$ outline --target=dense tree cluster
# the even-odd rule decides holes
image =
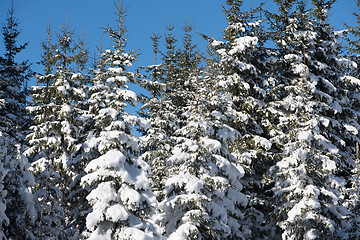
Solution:
[[[186,22],[182,40],[174,35],[174,26],[170,23],[163,38],[158,34],[152,35],[154,64],[129,71],[139,56],[137,52],[127,50],[126,8],[119,2],[115,4],[116,27],[107,26],[103,29],[111,41],[111,48],[100,47],[92,68],[88,65],[89,56],[84,37],[76,38],[72,29],[66,22],[57,33],[47,26],[47,37],[42,43],[43,52],[40,63],[45,67],[43,73],[36,75],[37,84],[28,88],[27,82],[33,74],[27,61],[16,63],[15,56],[28,45],[17,45],[17,38],[20,33],[13,9],[9,10],[7,21],[2,28],[5,50],[0,61],[0,239],[170,239],[360,239],[360,164],[359,155],[360,133],[360,81],[358,61],[360,31],[358,26],[346,26],[347,30],[336,32],[329,22],[330,11],[335,0],[273,0],[278,9],[273,12],[265,10],[263,4],[254,9],[244,10],[241,0],[227,0],[224,9],[227,25],[223,32],[223,39],[218,40],[204,34],[208,47],[202,51],[193,41],[193,26],[190,19]],[[131,84],[145,89],[148,94],[142,95],[132,90]],[[127,106],[141,106],[136,114],[129,112]],[[348,46],[343,46],[340,40],[345,40]],[[353,13],[359,22],[359,14]]]

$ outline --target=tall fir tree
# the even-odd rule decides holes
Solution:
[[[264,237],[271,222],[267,222],[265,217],[270,210],[266,203],[271,197],[268,191],[270,187],[265,177],[268,170],[275,160],[270,153],[270,149],[276,150],[276,145],[271,144],[268,139],[268,134],[264,125],[265,119],[263,113],[268,89],[272,88],[273,83],[269,75],[271,68],[267,63],[267,59],[271,56],[271,51],[265,47],[270,34],[265,30],[262,5],[254,9],[246,10],[243,6],[243,1],[227,1],[227,5],[224,10],[228,25],[224,31],[224,40],[220,41],[206,37],[210,43],[210,47],[216,54],[218,69],[214,74],[218,80],[218,91],[223,91],[223,111],[226,117],[223,121],[240,133],[235,140],[235,144],[230,144],[230,149],[244,168],[246,173],[242,180],[244,187],[243,192],[248,195],[249,203],[245,211],[247,226],[251,231],[251,237],[256,239]]]
[[[274,185],[272,189],[274,196],[272,201],[273,209],[269,221],[277,222],[279,228],[273,230],[274,238],[278,237],[284,239],[318,239],[327,238],[331,239],[350,238],[352,233],[350,220],[352,216],[347,205],[348,191],[355,148],[355,144],[359,141],[357,117],[358,110],[353,103],[356,99],[356,93],[359,87],[357,79],[347,74],[353,66],[353,62],[341,57],[340,46],[336,35],[328,21],[328,12],[335,1],[312,1],[311,10],[306,0],[289,0],[287,1],[275,1],[278,6],[278,13],[271,15],[271,26],[274,30],[273,40],[277,47],[278,54],[269,60],[275,67],[272,73],[276,86],[269,91],[266,109],[267,125],[271,143],[280,146],[281,150],[273,153],[279,159],[269,172],[269,176]]]
[[[179,110],[178,104],[182,104],[184,101],[178,101],[178,95],[173,93],[175,86],[174,79],[178,79],[180,69],[176,66],[178,50],[176,46],[177,39],[174,33],[174,26],[170,23],[166,27],[168,32],[165,36],[165,52],[159,51],[158,37],[154,36],[153,39],[154,44],[155,64],[146,68],[150,74],[152,79],[148,81],[143,81],[144,87],[151,93],[151,97],[146,100],[141,108],[140,115],[147,119],[152,127],[143,129],[144,135],[142,138],[142,144],[141,148],[143,152],[141,158],[151,165],[152,172],[151,177],[153,182],[152,189],[160,202],[163,198],[162,190],[164,187],[163,179],[167,176],[166,167],[166,159],[170,156],[169,154],[174,145],[171,139],[172,134],[179,128],[180,121],[178,112]],[[157,60],[157,55],[158,51],[162,54],[162,62],[160,65]]]
[[[152,189],[155,194],[156,195],[161,192],[162,187],[161,180],[166,174],[164,170],[166,164],[165,160],[168,154],[170,140],[169,131],[166,118],[168,106],[168,102],[166,96],[165,72],[163,68],[163,64],[160,64],[158,60],[159,46],[159,41],[161,37],[157,34],[154,34],[151,38],[153,42],[154,64],[146,67],[146,72],[149,73],[149,80],[145,79],[142,80],[142,86],[152,95],[143,100],[143,105],[141,106],[139,115],[147,120],[151,126],[140,127],[139,131],[143,132],[143,137],[141,137],[140,147],[142,152],[141,159],[147,162],[151,166],[152,170],[151,176],[152,182]]]
[[[36,214],[34,203],[30,189],[34,184],[34,179],[29,170],[30,166],[27,159],[23,154],[24,127],[28,120],[25,113],[26,97],[26,88],[27,82],[32,74],[28,61],[17,63],[15,58],[20,52],[26,48],[27,44],[17,45],[17,39],[20,33],[18,29],[18,22],[14,15],[14,7],[9,10],[6,22],[2,27],[2,31],[5,47],[5,52],[0,61],[0,139],[1,149],[0,158],[2,169],[1,180],[2,178],[1,199],[4,201],[2,207],[2,238],[7,239],[33,239],[34,237],[32,233]]]
[[[37,76],[39,84],[31,88],[32,92],[33,105],[28,107],[29,112],[34,116],[34,124],[31,128],[31,132],[26,136],[30,146],[26,154],[33,159],[33,171],[36,177],[36,195],[39,200],[38,209],[40,217],[36,234],[39,239],[66,239],[77,235],[75,227],[72,222],[72,213],[70,184],[77,175],[71,167],[73,156],[78,147],[77,139],[79,138],[81,125],[77,119],[83,112],[81,104],[87,95],[85,91],[86,79],[81,72],[76,72],[75,67],[81,70],[79,66],[86,60],[81,44],[74,41],[74,33],[66,22],[56,36],[56,43],[52,44],[50,26],[48,30],[48,40],[42,44],[44,51],[42,62],[45,68],[45,74]]]
[[[156,236],[156,232],[147,217],[156,205],[155,197],[152,195],[148,179],[149,166],[144,162],[136,157],[139,153],[138,138],[131,133],[131,124],[135,124],[139,119],[125,111],[126,105],[135,105],[138,100],[138,95],[129,89],[129,83],[136,83],[136,75],[126,69],[136,61],[137,56],[134,51],[127,53],[125,49],[127,41],[125,21],[126,8],[123,8],[122,2],[115,5],[118,26],[114,29],[108,26],[105,30],[113,44],[112,49],[107,49],[101,54],[98,66],[93,72],[93,78],[92,85],[89,90],[89,110],[88,114],[91,129],[83,146],[88,163],[85,169],[86,173],[81,180],[84,187],[88,192],[87,199],[91,208],[86,217],[86,223],[87,231],[83,233],[85,239],[152,239]]]
[[[228,150],[228,143],[234,140],[238,132],[220,121],[222,113],[215,93],[210,90],[212,85],[216,84],[216,79],[208,78],[205,82],[200,67],[200,56],[195,50],[196,46],[192,42],[192,27],[188,21],[185,27],[184,41],[182,49],[176,49],[172,24],[167,27],[169,32],[165,37],[165,45],[166,51],[163,55],[163,61],[160,67],[160,76],[153,77],[151,87],[156,88],[160,94],[153,94],[144,105],[143,109],[151,125],[143,137],[144,145],[142,158],[151,164],[154,190],[159,202],[159,210],[154,217],[162,229],[163,237],[170,239],[220,239],[245,238],[249,232],[242,228],[241,220],[243,216],[241,209],[247,202],[246,196],[241,193],[242,187],[240,180],[243,175],[243,168],[239,166],[234,157]],[[150,70],[154,69],[152,65]]]

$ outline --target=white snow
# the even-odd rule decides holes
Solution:
[[[319,231],[314,229],[310,229],[312,230],[307,231],[305,235],[306,239],[309,240],[314,240],[318,238],[319,237],[318,234]]]
[[[213,47],[217,47],[223,44],[224,44],[224,42],[216,40],[213,40],[211,43],[211,44]]]
[[[294,74],[297,74],[302,77],[304,76],[308,76],[309,74],[309,69],[305,64],[301,63],[297,64],[292,64],[292,70]]]
[[[192,232],[194,232],[198,231],[197,227],[190,223],[191,222],[186,222],[178,227],[175,232],[174,232],[169,236],[168,240],[187,240],[189,235],[191,235]]]
[[[131,188],[127,186],[123,186],[120,190],[120,198],[122,202],[132,208],[135,207],[135,208],[139,206],[140,204],[141,196],[138,192]]]
[[[111,116],[112,119],[116,119],[117,114],[118,116],[118,111],[113,108],[103,108],[99,110],[98,114],[101,116],[103,115],[103,116],[107,115]]]
[[[87,215],[86,220],[86,227],[91,230],[99,223],[104,220],[104,213],[99,209],[95,209]]]
[[[169,159],[169,161],[175,163],[184,162],[191,157],[190,156],[188,153],[182,151],[182,149],[178,146],[176,147],[172,150],[172,154],[173,154]]]
[[[203,188],[204,182],[188,173],[180,173],[171,177],[166,180],[165,185],[168,190],[166,191],[172,191],[175,187],[177,188],[181,188],[185,187],[188,193],[200,193],[201,189]]]
[[[111,68],[108,68],[109,71],[116,74],[121,74],[123,71],[123,69],[119,67],[120,68],[109,67]]]
[[[311,131],[300,131],[298,134],[298,138],[300,141],[303,140],[307,141],[309,144],[310,142],[311,141],[313,137]]]
[[[221,146],[222,146],[220,142],[216,140],[208,138],[203,137],[200,139],[205,148],[209,149],[209,151],[214,152],[218,152],[216,151],[220,150]]]
[[[284,58],[286,61],[293,62],[301,62],[302,60],[300,56],[295,54],[288,54],[284,56]]]
[[[65,95],[66,93],[66,88],[64,86],[61,86],[57,87],[57,90],[61,93]]]
[[[324,149],[333,154],[337,154],[339,151],[339,149],[333,144],[323,136],[318,134],[314,136],[314,138],[318,144],[324,148]]]
[[[223,126],[223,127],[219,129],[216,135],[220,139],[224,142],[227,142],[225,141],[230,140],[232,142],[234,142],[237,137],[240,136],[240,133],[236,130],[228,126]]]
[[[284,158],[275,165],[281,169],[288,169],[290,165],[291,166],[298,166],[299,162],[299,161],[304,160],[306,159],[308,152],[305,150],[300,148],[294,151],[291,156]]]
[[[137,94],[134,92],[130,90],[119,89],[117,93],[118,94],[122,96],[124,100],[128,101],[134,106],[136,106],[137,102]]]
[[[123,227],[125,228],[121,228],[120,232],[117,237],[118,237],[118,239],[129,239],[140,240],[153,240],[154,238],[151,233],[149,233],[142,231],[139,229],[132,227]]]
[[[357,135],[358,134],[358,130],[353,126],[348,124],[344,124],[344,126],[346,129],[347,130],[354,135]]]
[[[272,145],[270,141],[268,139],[258,136],[254,136],[253,139],[256,145],[260,146],[266,150],[270,150]]]
[[[323,169],[328,171],[332,171],[336,170],[336,165],[335,161],[332,160],[328,158],[324,158],[322,161],[322,165]]]
[[[298,31],[294,32],[294,34],[295,38],[300,39],[298,38],[302,38],[307,41],[316,39],[317,35],[317,33],[313,31]]]
[[[188,193],[201,193],[201,191],[204,187],[204,182],[202,180],[194,178],[191,178],[187,184],[186,184],[185,188]]]
[[[100,157],[91,161],[84,170],[88,172],[93,171],[102,168],[112,168],[116,169],[123,168],[124,164],[126,158],[123,153],[116,149],[114,149],[109,151]]]
[[[344,76],[340,78],[342,79],[341,80],[345,82],[349,82],[356,85],[360,86],[360,80],[358,78],[351,76]]]
[[[256,27],[260,25],[263,21],[264,20],[259,20],[254,22],[250,22],[249,21],[248,26],[252,27]]]
[[[338,177],[332,176],[331,175],[329,176],[330,186],[332,188],[339,189],[345,187],[346,183],[347,182],[343,179]]]
[[[239,38],[234,40],[234,45],[232,49],[229,52],[230,55],[233,55],[237,53],[241,53],[245,51],[248,48],[257,44],[258,40],[258,38],[257,37],[245,36],[243,37],[239,37]]]
[[[356,69],[357,67],[357,63],[348,59],[341,57],[337,57],[339,58],[335,58],[338,64],[343,67],[348,68]]]
[[[329,127],[330,121],[329,119],[322,117],[321,118],[320,116],[319,121],[323,126],[328,127]]]
[[[247,195],[245,195],[239,191],[235,190],[231,188],[227,191],[227,195],[230,200],[234,203],[242,205],[244,208],[248,204],[248,200],[246,196]]]
[[[114,189],[111,182],[102,182],[96,187],[98,188],[93,189],[87,197],[87,200],[91,201],[93,200],[95,201],[108,202],[116,200],[117,196],[117,194]]]
[[[328,80],[324,78],[320,78],[320,79],[327,89],[331,92],[336,92],[337,90],[337,88]]]

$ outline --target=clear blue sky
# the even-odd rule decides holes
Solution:
[[[59,30],[59,26],[64,23],[68,14],[68,21],[77,31],[80,35],[82,27],[84,30],[90,51],[95,52],[96,45],[99,45],[101,32],[100,27],[104,27],[108,25],[115,25],[114,5],[112,0],[33,0],[14,0],[15,16],[19,20],[22,31],[18,43],[29,42],[28,48],[24,51],[21,57],[30,60],[33,64],[33,71],[42,72],[42,67],[35,64],[40,58],[42,51],[40,45],[41,40],[46,38],[45,26],[50,22],[54,30]],[[183,25],[190,15],[191,20],[196,26],[195,32],[205,33],[219,39],[226,25],[226,21],[222,9],[222,4],[226,4],[224,0],[124,0],[124,5],[129,5],[127,16],[128,36],[128,50],[137,49],[142,53],[137,64],[144,66],[153,64],[152,45],[150,38],[153,32],[165,33],[165,25],[169,23],[169,17],[176,28],[177,36],[181,35]],[[342,22],[354,23],[354,18],[349,11],[356,11],[355,0],[339,0],[334,6],[331,13],[331,21],[337,28],[342,29]],[[7,9],[11,7],[11,0],[0,0],[0,22],[4,24],[7,14]],[[249,8],[251,0],[245,0],[244,8]],[[255,6],[263,1],[257,0],[253,0],[253,5]],[[3,54],[2,39],[1,37],[0,48],[0,54]],[[269,4],[268,10],[274,11],[274,8]],[[267,0],[271,4],[272,0]]]

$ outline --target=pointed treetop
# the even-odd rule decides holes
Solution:
[[[20,33],[18,29],[18,22],[15,18],[14,14],[15,12],[14,8],[12,3],[12,8],[8,10],[8,16],[6,24],[2,24],[2,31],[6,52],[5,50],[4,59],[8,65],[12,65],[14,62],[15,55],[21,51],[21,50],[25,49],[28,44],[29,43],[26,43],[22,45],[17,46],[16,44],[16,40]]]
[[[157,32],[154,32],[152,36],[150,37],[153,43],[153,51],[155,60],[154,61],[155,66],[157,63],[157,54],[159,50],[158,48],[159,44],[159,41],[161,37]]]
[[[123,52],[126,45],[127,37],[126,35],[127,31],[126,23],[125,19],[126,17],[126,13],[128,9],[128,6],[124,8],[122,0],[114,4],[116,11],[114,12],[117,17],[116,21],[118,25],[117,25],[116,29],[114,29],[109,26],[105,29],[106,33],[108,34],[111,41],[113,41],[115,49],[120,51]]]
[[[44,67],[44,71],[45,75],[47,75],[51,73],[53,69],[53,67],[54,61],[52,52],[53,48],[52,43],[52,36],[50,18],[48,24],[46,27],[46,32],[47,36],[46,40],[42,40],[41,44],[42,48],[44,51],[42,55],[42,59],[40,62]]]
[[[86,45],[85,38],[86,40],[83,27],[82,28],[82,32],[81,37],[78,37],[77,43],[76,47],[77,53],[74,57],[74,60],[77,66],[79,72],[82,72],[85,68],[86,64],[88,61],[89,57],[89,53],[88,49],[85,48]]]

